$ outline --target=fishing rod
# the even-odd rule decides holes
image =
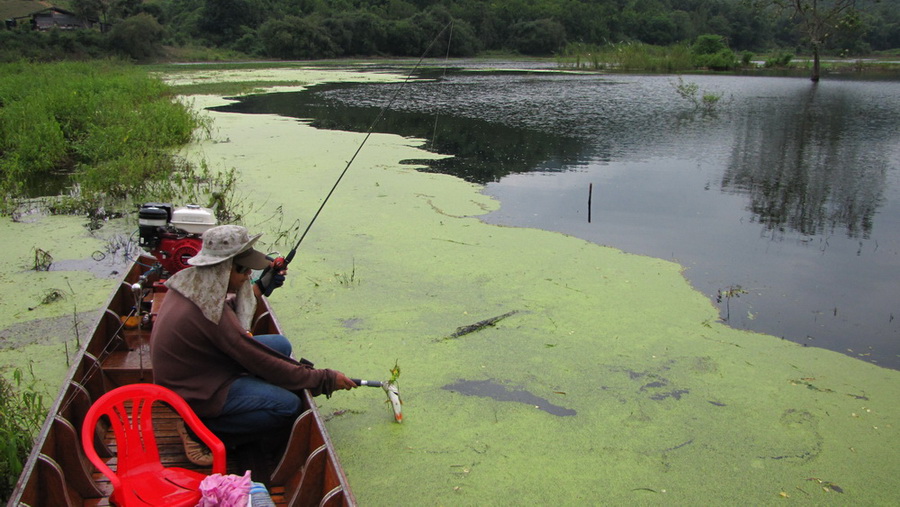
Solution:
[[[426,56],[445,31],[451,28],[453,22],[452,18],[432,40],[412,69],[387,103],[380,109],[379,113],[368,129],[364,138],[338,177],[294,246],[286,256],[272,259],[272,266],[265,269],[257,282],[264,295],[269,296],[274,289],[272,282],[274,274],[283,271],[293,259],[299,247],[342,180],[387,110],[391,107],[412,77],[413,73],[418,69]],[[449,53],[449,40],[448,42],[448,55]]]

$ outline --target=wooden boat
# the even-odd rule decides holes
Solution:
[[[8,505],[49,506],[108,506],[111,487],[107,478],[95,470],[82,451],[80,436],[82,421],[92,402],[108,391],[126,384],[152,381],[153,373],[149,350],[150,323],[165,294],[164,287],[146,276],[157,259],[143,255],[132,266],[108,301],[106,308],[98,318],[93,333],[81,349],[47,416]],[[241,475],[249,468],[254,480],[266,484],[276,505],[296,506],[305,505],[355,505],[355,500],[315,402],[309,392],[303,391],[304,411],[295,422],[287,445],[283,453],[269,457],[251,452],[227,452],[228,472]],[[153,409],[161,458],[165,466],[176,466],[209,472],[190,463],[185,456],[176,429],[177,416],[164,405]],[[283,333],[266,299],[260,297],[252,332],[256,334]],[[103,442],[110,467],[115,469],[115,441],[111,431],[97,438]],[[260,469],[266,476],[257,475]]]

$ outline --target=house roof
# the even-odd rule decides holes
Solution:
[[[53,3],[45,1],[23,0],[6,0],[0,2],[0,19],[6,19],[30,17],[34,13],[53,7]]]

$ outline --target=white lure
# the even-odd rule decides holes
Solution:
[[[387,394],[389,402],[391,403],[395,419],[397,423],[402,423],[403,416],[402,415],[402,402],[399,396],[399,390],[392,382],[383,382],[381,386]]]

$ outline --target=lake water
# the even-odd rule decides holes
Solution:
[[[427,139],[426,148],[455,157],[430,164],[430,171],[449,173],[486,186],[484,192],[500,200],[502,208],[484,217],[487,222],[557,231],[629,252],[671,260],[685,266],[685,276],[719,308],[721,317],[733,326],[771,334],[806,345],[827,348],[893,369],[900,369],[900,98],[900,80],[823,79],[817,86],[801,77],[684,76],[681,82],[722,97],[711,112],[699,110],[675,91],[680,79],[674,76],[586,74],[513,70],[492,71],[473,67],[438,71],[406,84],[324,85],[302,92],[253,96],[217,110],[247,113],[274,113],[306,120],[321,128],[367,132],[385,105],[391,103],[373,130]],[[565,264],[565,257],[546,261]]]

